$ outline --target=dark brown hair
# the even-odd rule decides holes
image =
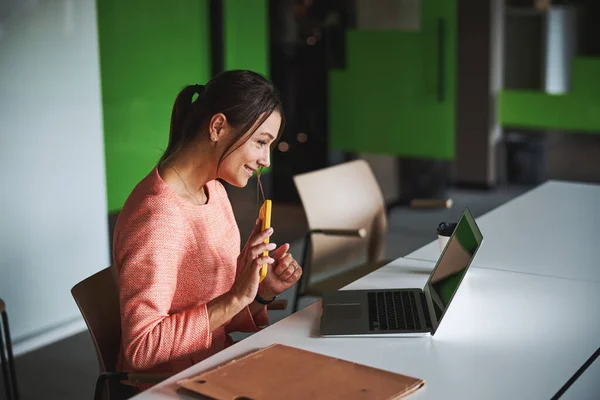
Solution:
[[[260,125],[275,111],[279,112],[282,119],[281,126],[275,141],[280,137],[283,131],[285,122],[280,94],[276,87],[268,79],[257,73],[245,70],[231,70],[219,74],[214,77],[205,85],[190,85],[181,90],[176,99],[172,111],[170,131],[168,146],[161,158],[159,164],[185,145],[201,139],[203,135],[208,135],[208,126],[212,117],[216,114],[220,113],[224,114],[228,121],[236,130],[236,136],[219,160],[219,164],[229,155],[246,142]],[[250,131],[255,124],[255,128]]]

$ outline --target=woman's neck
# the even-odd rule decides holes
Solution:
[[[210,155],[203,152],[196,151],[192,155],[190,151],[180,151],[166,159],[159,167],[159,173],[164,181],[172,187],[175,192],[188,201],[194,204],[204,204],[208,201],[207,192],[204,187],[208,182],[216,178],[215,168],[210,160]]]

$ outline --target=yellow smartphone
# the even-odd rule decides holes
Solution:
[[[266,199],[261,207],[259,214],[259,218],[261,219],[262,224],[261,228],[261,232],[271,227],[271,223],[272,201]],[[260,282],[263,281],[267,274],[267,264],[263,264],[260,270]],[[263,252],[263,257],[267,257],[269,254],[268,250]],[[269,243],[269,238],[266,238],[264,243]]]

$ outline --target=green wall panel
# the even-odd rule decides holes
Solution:
[[[571,91],[563,95],[548,94],[540,91],[505,90],[500,93],[499,104],[499,114],[500,124],[505,127],[557,130],[600,134],[600,58],[578,58],[573,61],[571,81]]]
[[[240,69],[247,69],[268,76],[269,72],[268,63],[269,65],[268,6],[267,0],[223,0],[225,70]]]
[[[600,57],[580,57],[573,60],[571,76],[571,92],[579,98],[590,97],[594,99],[600,99]]]
[[[172,2],[153,0],[97,0],[97,8],[100,55],[108,205],[110,212],[118,211],[135,185],[156,164],[167,144],[172,105],[179,90],[187,84],[205,83],[210,77],[208,9],[207,0],[179,0]]]
[[[413,157],[448,159],[454,158],[456,47],[456,0],[422,0],[421,27],[418,31],[384,30],[355,30],[347,32],[347,50],[346,69],[330,71],[329,105],[330,109],[330,146],[333,150],[374,153]],[[442,45],[444,49],[443,70],[444,100],[438,100],[439,71],[438,48]],[[438,23],[441,19],[445,22],[445,34],[442,44],[438,35]]]
[[[268,0],[223,0],[224,32],[224,64],[225,70],[245,69],[253,71],[269,77],[269,36],[268,13]],[[269,174],[272,167],[263,169],[263,174]]]

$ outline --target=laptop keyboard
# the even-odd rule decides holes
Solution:
[[[369,322],[370,330],[375,331],[400,330],[415,330],[421,328],[420,320],[418,315],[417,302],[424,300],[424,294],[417,292],[405,291],[379,291],[377,292],[368,292]]]

